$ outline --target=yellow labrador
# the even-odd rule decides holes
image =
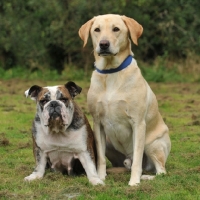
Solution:
[[[126,167],[131,169],[131,177],[129,183],[130,186],[136,185],[140,183],[140,179],[152,179],[152,176],[142,176],[142,169],[149,171],[155,171],[157,174],[166,173],[165,164],[171,148],[171,144],[167,127],[162,118],[159,112],[156,97],[142,75],[133,56],[131,49],[131,42],[129,38],[129,33],[134,45],[143,32],[142,26],[133,19],[123,16],[111,14],[97,16],[93,18],[80,27],[79,34],[80,38],[84,41],[84,46],[86,45],[90,33],[94,49],[95,65],[96,69],[92,74],[91,83],[87,99],[90,112],[93,117],[94,128],[98,157],[98,163],[97,168],[99,177],[104,181],[106,174],[106,163],[105,154],[114,166],[122,166],[123,162]]]

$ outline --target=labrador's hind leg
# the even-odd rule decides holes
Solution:
[[[148,158],[149,163],[147,164],[146,168],[154,166],[155,168],[155,172],[157,175],[162,174],[166,174],[165,164],[168,156],[169,152],[165,145],[162,145],[162,142],[159,143],[157,140],[156,142],[154,142],[145,149],[145,153]],[[150,171],[149,169],[148,171]]]

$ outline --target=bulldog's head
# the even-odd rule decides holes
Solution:
[[[35,100],[37,105],[37,113],[39,117],[42,124],[47,127],[52,131],[54,132],[58,132],[62,130],[66,130],[67,128],[71,123],[73,118],[74,108],[74,104],[73,100],[75,96],[81,92],[82,88],[78,86],[73,82],[69,82],[64,85],[55,86],[47,87],[41,87],[37,85],[32,86],[31,88],[26,91],[25,92],[26,97],[30,96],[32,100]]]

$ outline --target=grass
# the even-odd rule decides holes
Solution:
[[[35,111],[35,103],[29,99],[26,99],[23,94],[26,89],[35,84],[43,86],[50,85],[55,85],[64,83],[72,77],[68,77],[63,81],[31,80],[25,80],[13,79],[0,81],[0,109],[1,115],[0,128],[0,163],[1,167],[0,174],[0,200],[11,199],[78,199],[82,200],[88,199],[111,200],[115,199],[126,200],[126,199],[145,200],[151,199],[156,200],[200,200],[200,102],[200,85],[196,83],[149,83],[157,97],[159,103],[160,111],[170,130],[170,135],[172,143],[172,149],[166,165],[168,174],[164,176],[159,176],[151,181],[142,181],[138,187],[129,187],[128,182],[130,178],[130,173],[128,172],[121,174],[108,174],[105,182],[106,186],[92,186],[85,175],[77,177],[72,177],[64,176],[59,173],[54,173],[47,171],[43,179],[34,181],[30,183],[24,182],[23,178],[31,173],[34,167],[34,160],[32,152],[31,126]],[[75,99],[88,117],[92,124],[92,120],[87,110],[86,101],[86,96],[89,85],[89,80],[83,80],[79,79],[76,83],[81,86],[84,91]]]

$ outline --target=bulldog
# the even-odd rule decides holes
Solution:
[[[29,181],[42,178],[44,175],[46,167],[49,166],[54,170],[71,175],[81,173],[84,169],[90,182],[92,185],[103,184],[105,183],[98,177],[96,169],[96,149],[93,132],[86,117],[78,106],[74,101],[74,97],[80,93],[82,89],[73,82],[69,82],[64,85],[46,87],[42,87],[35,85],[26,91],[24,92],[26,97],[30,96],[31,99],[36,101],[37,110],[32,128],[33,150],[36,163],[35,170],[28,176],[23,179]]]

